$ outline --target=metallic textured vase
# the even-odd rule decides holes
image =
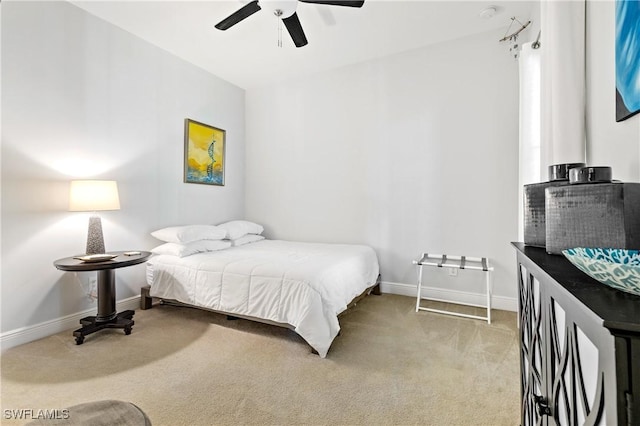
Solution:
[[[546,234],[546,252],[553,254],[562,254],[563,250],[573,248],[601,248],[634,249],[640,248],[640,183],[628,183],[618,182],[614,183],[573,184],[546,188],[545,198]]]

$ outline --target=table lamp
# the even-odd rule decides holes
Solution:
[[[70,188],[69,211],[84,211],[93,212],[89,220],[88,234],[86,248],[86,254],[101,254],[105,253],[105,249],[101,223],[101,220],[97,213],[98,211],[115,210],[119,210],[120,206],[116,181],[90,180],[76,180],[70,182]]]

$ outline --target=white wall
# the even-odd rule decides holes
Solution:
[[[246,217],[264,223],[269,236],[282,239],[370,244],[378,253],[383,281],[415,286],[417,272],[411,262],[423,251],[489,257],[496,264],[494,295],[510,298],[515,309],[516,281],[514,252],[509,243],[517,238],[518,153],[518,87],[517,62],[508,54],[508,46],[496,42],[503,34],[491,32],[420,49],[265,88],[247,90],[247,164]],[[428,285],[482,292],[482,276],[467,277],[470,282],[458,287],[466,278],[427,277]]]
[[[615,1],[589,1],[587,9],[587,156],[588,164],[596,166],[612,166],[613,178],[625,181],[640,182],[640,114],[618,123],[615,120]]]
[[[5,332],[56,319],[96,307],[84,293],[91,273],[64,273],[53,268],[53,260],[84,252],[87,227],[87,215],[68,212],[68,181],[74,178],[97,178],[118,180],[122,210],[102,213],[106,250],[148,250],[159,243],[148,232],[163,226],[186,223],[215,223],[242,216],[244,209],[244,91],[64,2],[2,2],[2,212],[1,331]],[[189,117],[227,130],[226,186],[221,187],[183,183],[183,120]],[[143,265],[118,270],[116,274],[117,299],[138,295],[145,282]]]
[[[102,214],[107,250],[148,249],[158,243],[147,232],[162,226],[179,223],[213,223],[240,216],[245,216],[264,223],[273,238],[371,244],[379,253],[385,282],[415,284],[415,271],[410,261],[423,251],[486,255],[496,264],[495,295],[515,298],[514,254],[508,243],[517,236],[517,65],[491,32],[248,92],[247,97],[246,199],[245,194],[245,116],[243,91],[64,2],[2,2],[2,88],[1,299],[1,332],[16,330],[95,307],[84,294],[90,274],[61,273],[51,266],[54,259],[83,252],[86,234],[86,215],[66,212],[68,180],[75,178],[118,179],[123,210]],[[616,179],[640,181],[640,115],[616,124],[614,116],[614,2],[589,1],[587,11],[588,163],[613,166]],[[183,119],[188,117],[227,129],[226,187],[182,184]],[[117,271],[118,300],[136,295],[144,281],[144,266]],[[427,277],[430,285],[479,291],[476,277],[449,278],[433,273]]]

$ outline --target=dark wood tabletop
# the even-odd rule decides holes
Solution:
[[[74,258],[76,257],[85,256],[81,254],[56,260],[53,265],[58,269],[65,271],[95,271],[109,269],[114,269],[139,264],[144,262],[150,257],[151,253],[147,251],[139,251],[140,254],[124,255],[130,251],[111,251],[105,254],[117,255],[118,256],[110,260],[95,262],[87,262]]]

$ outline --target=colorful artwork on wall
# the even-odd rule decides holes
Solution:
[[[615,49],[616,84],[616,121],[622,121],[640,112],[640,0],[616,0],[616,26]]]
[[[184,156],[184,182],[189,183],[197,183],[224,186],[225,168],[225,159],[226,131],[221,129],[189,119],[185,119]]]

